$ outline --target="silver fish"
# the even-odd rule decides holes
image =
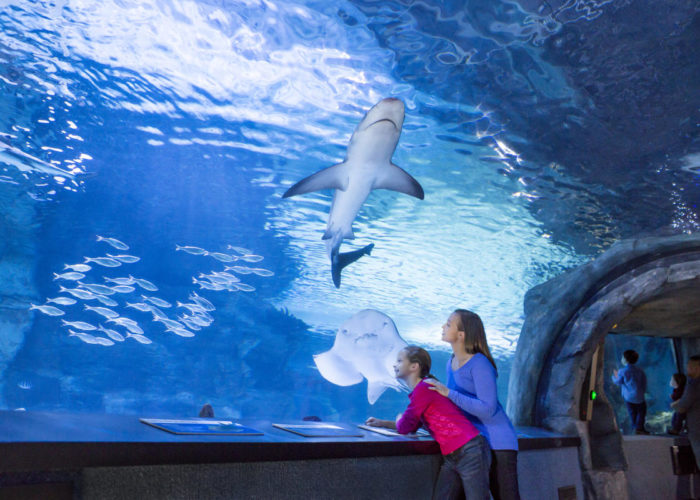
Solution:
[[[214,276],[227,279],[232,281],[235,282],[239,282],[240,280],[238,277],[227,272],[223,271],[215,271],[211,273]]]
[[[145,279],[135,278],[133,278],[135,283],[139,285],[142,288],[149,291],[158,291],[158,287],[149,281]]]
[[[159,319],[158,321],[162,323],[167,327],[170,329],[184,328],[184,325],[177,321],[169,319]]]
[[[103,295],[112,295],[116,292],[112,288],[104,285],[89,283],[85,283],[79,282],[79,288],[83,288],[88,290],[96,294]]]
[[[130,303],[126,302],[126,307],[135,309],[144,312],[151,312],[153,306],[149,304],[143,303]]]
[[[61,286],[58,291],[61,293],[68,293],[80,299],[87,300],[91,300],[96,298],[95,294],[87,290],[82,290],[77,288],[75,289],[67,289]]]
[[[202,316],[195,314],[191,316],[183,315],[177,318],[186,323],[189,327],[196,330],[202,327],[206,327],[210,325],[213,321],[208,320]],[[199,328],[193,328],[192,324],[196,325]]]
[[[68,322],[70,321],[61,320],[63,325],[63,326],[67,326],[79,329],[80,330],[84,330],[88,331],[97,330],[97,329],[94,325],[84,322],[80,321]]]
[[[93,307],[86,304],[84,307],[85,310],[89,310],[101,315],[106,318],[114,318],[119,316],[119,313],[107,308],[101,307]]]
[[[117,285],[112,288],[113,292],[124,293],[130,293],[134,291],[136,289],[132,286],[124,285]]]
[[[51,298],[46,300],[46,303],[54,303],[67,306],[68,305],[72,305],[78,302],[74,299],[67,297],[57,297],[55,298]]]
[[[198,284],[201,288],[211,290],[218,291],[223,290],[226,288],[225,287],[221,285],[203,281],[197,279],[193,277],[193,283]]]
[[[94,296],[94,298],[104,305],[111,307],[117,306],[118,304],[116,301],[108,297],[98,294]]]
[[[199,247],[189,246],[184,246],[176,245],[176,251],[183,251],[189,253],[193,255],[207,255],[208,253],[207,251]]]
[[[239,289],[238,290],[246,292],[252,292],[256,290],[253,286],[243,283],[236,283],[231,285],[235,287]]]
[[[100,345],[109,346],[114,345],[113,341],[103,337],[95,337],[95,343]]]
[[[127,338],[132,338],[137,341],[143,344],[151,344],[152,342],[150,339],[143,335],[139,334],[127,334]]]
[[[264,258],[263,256],[251,254],[247,254],[240,257],[239,259],[248,262],[253,263],[262,261]]]
[[[181,316],[177,316],[178,320],[182,322],[189,328],[196,331],[201,330],[202,327],[199,325],[194,321],[193,321],[191,316],[179,315]]]
[[[232,271],[243,275],[252,274],[253,272],[253,268],[251,268],[244,266],[226,266],[224,271]]]
[[[91,262],[100,265],[104,267],[117,267],[121,266],[121,262],[117,260],[107,257],[95,257],[97,258],[84,257],[84,262],[86,263]]]
[[[69,329],[69,336],[72,336],[77,337],[81,340],[86,343],[93,344],[97,344],[96,339],[97,338],[92,335],[85,333],[81,332],[77,332],[73,330]]]
[[[30,310],[34,309],[38,310],[44,314],[51,316],[61,316],[65,314],[65,312],[53,306],[47,305],[40,305],[30,304]]]
[[[222,262],[232,262],[238,260],[238,257],[218,252],[210,252],[208,255]]]
[[[108,253],[106,255],[111,258],[120,261],[124,263],[134,263],[139,261],[140,257],[133,256],[129,255],[112,255]]]
[[[190,331],[183,327],[184,328],[169,328],[165,330],[176,334],[177,335],[183,337],[194,337],[195,335],[194,333]]]
[[[70,269],[77,272],[84,273],[89,271],[93,268],[91,266],[84,264],[78,264],[70,265],[66,264],[65,266],[64,264],[64,269]]]
[[[68,272],[66,273],[60,274],[54,273],[53,272],[54,276],[53,280],[60,280],[58,279],[64,280],[77,281],[85,277],[85,274],[84,274],[77,272]]]
[[[113,238],[103,237],[98,235],[97,240],[98,242],[103,241],[107,243],[113,247],[120,250],[128,250],[129,246],[122,242],[118,240]]]
[[[274,272],[271,271],[266,269],[260,268],[252,268],[251,271],[255,274],[262,277],[269,277],[274,275]]]
[[[183,303],[178,301],[176,304],[178,308],[179,307],[188,309],[191,313],[195,314],[200,313],[205,313],[206,311],[204,307],[197,303],[194,304],[190,303]]]
[[[201,305],[204,309],[208,311],[212,311],[216,309],[215,308],[213,304],[206,299],[200,296],[195,292],[191,292],[189,296],[190,300],[191,300]]]
[[[200,274],[199,277],[203,279],[207,279],[210,282],[225,285],[231,282],[237,282],[241,280],[235,277],[231,278],[223,277],[224,276],[208,275]]]
[[[242,255],[251,254],[252,252],[251,250],[241,247],[231,245],[227,245],[227,249],[232,250]]]
[[[161,319],[168,319],[168,316],[156,306],[151,306],[151,312],[153,316],[153,321],[157,321]]]
[[[103,332],[107,335],[114,340],[121,342],[122,342],[126,339],[121,334],[114,330],[107,328],[106,329],[103,325],[99,325],[98,330]]]
[[[119,318],[108,319],[107,322],[113,322],[119,324],[124,327],[132,333],[143,334],[144,332],[140,327],[135,321],[128,318],[118,317]]]
[[[169,308],[173,306],[168,302],[162,299],[155,297],[141,295],[142,299],[149,302],[157,306],[167,308]]]
[[[134,278],[130,276],[130,277],[126,278],[120,277],[122,278],[109,278],[105,277],[104,279],[105,281],[121,285],[131,285],[136,282]]]

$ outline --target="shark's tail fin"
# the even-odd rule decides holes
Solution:
[[[361,249],[350,252],[342,253],[338,253],[332,257],[332,277],[334,285],[338,288],[340,287],[341,277],[341,272],[343,268],[359,259],[360,258],[365,255],[369,255],[375,244],[369,244]]]

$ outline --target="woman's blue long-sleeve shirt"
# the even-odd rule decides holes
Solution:
[[[497,450],[518,450],[517,437],[513,426],[498,400],[496,381],[496,370],[490,362],[483,354],[477,353],[459,369],[453,371],[451,367],[452,357],[447,361],[447,386],[450,390],[448,396],[488,440],[492,449]]]

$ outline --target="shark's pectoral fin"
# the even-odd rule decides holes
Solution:
[[[424,192],[422,186],[409,174],[401,168],[392,163],[389,167],[383,168],[378,174],[372,189],[386,189],[395,191],[410,195],[422,200],[424,197]]]
[[[331,383],[342,386],[347,386],[359,383],[363,380],[363,376],[351,363],[340,357],[332,350],[314,356],[314,361],[322,376]]]
[[[369,255],[375,244],[369,244],[361,249],[344,253],[335,253],[331,255],[332,271],[332,277],[334,285],[338,288],[340,287],[342,269],[365,255]]]
[[[337,189],[345,191],[349,181],[348,170],[345,163],[340,163],[324,169],[310,176],[303,179],[295,184],[284,193],[283,198],[287,198],[293,196],[326,189]]]

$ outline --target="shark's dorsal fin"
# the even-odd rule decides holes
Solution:
[[[383,168],[377,173],[377,177],[373,185],[373,189],[387,189],[413,196],[419,199],[424,199],[424,192],[422,186],[409,174],[401,168],[392,163],[387,167]]]
[[[344,191],[347,189],[349,178],[347,171],[346,165],[344,162],[324,169],[303,179],[295,184],[284,193],[283,198],[287,198],[293,196],[326,189],[338,189]]]

